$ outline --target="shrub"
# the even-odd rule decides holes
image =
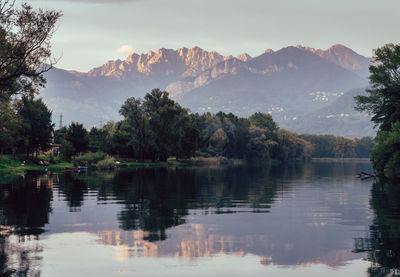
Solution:
[[[116,168],[115,158],[114,160],[114,158],[107,155],[106,158],[98,162],[97,163],[95,167],[98,169],[103,170],[108,170]]]
[[[100,161],[106,159],[107,156],[108,155],[102,152],[97,152],[95,153],[91,153],[83,155],[74,159],[73,162],[76,165],[81,165],[94,166]]]

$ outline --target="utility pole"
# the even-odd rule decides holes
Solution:
[[[59,126],[60,130],[63,126],[61,125],[63,125],[62,120],[62,113],[60,113],[60,117]]]

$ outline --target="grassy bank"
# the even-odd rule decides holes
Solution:
[[[56,163],[45,166],[43,165],[38,165],[32,161],[27,161],[23,165],[24,158],[20,157],[14,157],[10,155],[0,155],[0,174],[7,174],[5,173],[14,174],[22,174],[29,170],[46,170],[44,169],[53,170],[61,170],[67,168],[71,168],[74,166],[70,163]]]

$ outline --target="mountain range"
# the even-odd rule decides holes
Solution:
[[[369,59],[342,45],[335,45],[326,50],[300,46],[291,46],[275,51],[268,49],[259,56],[253,57],[245,53],[235,57],[222,55],[216,52],[209,52],[198,47],[182,48],[175,50],[162,48],[155,52],[151,51],[145,54],[133,53],[124,60],[107,61],[104,65],[92,69],[86,73],[55,68],[46,73],[47,86],[41,95],[56,117],[62,112],[65,124],[71,121],[83,122],[87,127],[100,124],[110,120],[120,120],[118,110],[125,99],[132,96],[142,97],[153,88],[160,88],[169,92],[171,97],[192,112],[231,112],[239,116],[248,116],[255,112],[269,112],[280,125],[287,129],[303,133],[331,133],[336,135],[351,136],[373,135],[374,131],[367,115],[360,114],[352,109],[354,92],[363,93],[364,89],[351,90],[357,88],[365,88],[368,84],[368,73]],[[327,128],[324,123],[331,122],[335,128]],[[338,117],[337,114],[346,114]]]

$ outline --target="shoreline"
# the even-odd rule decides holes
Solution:
[[[137,161],[122,162],[116,165],[116,169],[150,168],[152,168],[182,166],[192,166],[196,167],[230,165],[242,165],[246,163],[246,160],[242,159],[231,159],[223,157],[193,157],[195,158],[178,160],[171,158],[164,162],[135,162]],[[0,156],[0,179],[7,179],[13,176],[20,176],[25,174],[30,171],[46,172],[72,170],[77,171],[80,170],[71,163],[64,162],[62,163],[56,163],[48,165],[39,165],[29,162],[23,165],[18,158],[14,159],[8,155]],[[371,162],[369,158],[312,158],[311,161],[324,162]],[[272,160],[268,163],[274,164],[277,162]],[[96,169],[89,169],[90,170],[98,170]]]
[[[369,163],[371,162],[370,158],[312,158],[311,161],[326,162],[364,162]]]

